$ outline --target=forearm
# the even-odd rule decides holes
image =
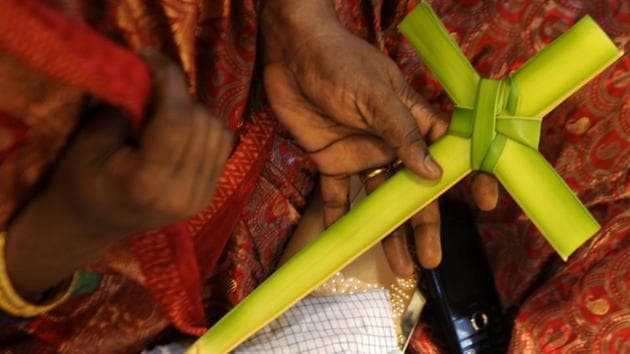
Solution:
[[[45,291],[69,279],[75,271],[97,260],[111,243],[115,239],[84,224],[74,214],[71,208],[67,208],[62,201],[51,193],[44,193],[27,206],[8,227],[5,251],[6,264],[8,273],[15,290],[28,300],[35,300]]]

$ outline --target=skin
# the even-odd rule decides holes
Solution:
[[[210,203],[219,176],[232,147],[232,137],[219,121],[188,96],[182,72],[157,54],[147,53],[146,58],[153,69],[156,83],[155,111],[138,138],[138,145],[129,145],[130,132],[126,120],[116,110],[106,110],[96,115],[78,134],[57,166],[49,183],[12,221],[7,230],[6,258],[9,275],[17,291],[28,299],[38,299],[41,293],[67,281],[74,271],[96,261],[111,245],[124,239],[129,235],[168,225],[196,214]],[[348,210],[349,177],[389,163],[397,158],[418,175],[430,179],[440,178],[442,170],[427,153],[426,144],[444,134],[447,124],[434,109],[406,83],[395,63],[366,42],[352,35],[337,21],[332,2],[328,0],[268,0],[261,16],[264,54],[264,83],[269,100],[278,118],[319,166],[326,225],[330,225]],[[428,268],[437,266],[441,257],[439,238],[439,212],[435,203],[411,219],[420,263]],[[405,243],[405,232],[397,231],[383,243],[394,272],[402,276],[413,274],[413,262]],[[483,209],[495,207],[497,196],[496,181],[480,174],[473,182],[473,195]],[[381,175],[365,182],[369,192],[384,182],[388,175]]]
[[[447,124],[441,115],[410,87],[394,62],[368,43],[348,32],[337,19],[332,0],[269,0],[262,12],[262,30],[264,45],[264,83],[270,103],[280,121],[310,155],[320,170],[325,223],[328,227],[349,210],[349,177],[390,163],[398,157],[408,168],[423,178],[436,179],[441,176],[441,169],[426,151],[426,144],[446,133]],[[433,269],[441,260],[439,208],[436,202],[410,219],[417,247],[417,257],[422,266]],[[410,276],[413,272],[413,263],[406,246],[405,231],[397,230],[383,244],[393,270],[400,276]],[[479,173],[473,180],[473,196],[484,211],[495,207],[498,197],[498,189],[495,179]],[[389,174],[383,174],[365,181],[369,192],[385,181]]]
[[[125,143],[130,139],[129,121],[113,108],[99,113],[78,134],[57,167],[48,186],[19,214],[9,226],[7,234],[6,257],[9,275],[17,291],[28,299],[36,299],[45,290],[64,282],[74,271],[95,261],[113,244],[132,234],[164,226],[192,216],[210,204],[213,192],[232,145],[231,133],[221,123],[188,95],[183,74],[176,66],[157,54],[147,53],[146,58],[153,70],[156,87],[156,101],[155,114],[149,118],[135,146]]]

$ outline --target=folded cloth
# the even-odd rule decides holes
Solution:
[[[350,353],[399,354],[392,315],[392,311],[387,291],[383,289],[370,292],[320,297],[309,297],[304,299],[273,322],[266,326],[236,349],[234,353],[275,353],[279,354],[312,353]],[[185,352],[187,346],[193,343],[175,343],[157,347],[142,354],[180,354]]]
[[[307,297],[276,320],[265,327],[236,349],[234,353],[377,353],[399,353],[394,326],[390,301],[386,289],[370,292],[321,297]]]

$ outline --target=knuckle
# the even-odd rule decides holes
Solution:
[[[362,94],[354,92],[349,93],[347,92],[343,92],[343,96],[344,95],[349,97],[348,102],[351,102],[354,107],[354,110],[359,117],[366,126],[371,127],[375,127],[378,123],[376,118],[377,114],[377,108],[380,104],[379,103],[381,100],[380,95],[374,95],[374,97],[367,97]]]
[[[164,189],[163,183],[161,183],[162,178],[159,177],[158,174],[141,171],[135,175],[129,184],[127,189],[128,197],[132,204],[138,207],[146,209],[154,208],[158,200],[161,193]]]
[[[163,204],[160,211],[167,217],[173,220],[177,220],[186,218],[194,215],[196,211],[191,208],[191,204],[188,199],[183,197],[178,196],[174,196],[167,201],[167,202]]]
[[[345,199],[337,198],[329,198],[323,200],[323,204],[325,208],[332,209],[344,209],[347,207],[348,203]]]
[[[401,145],[398,147],[404,147],[409,145],[421,143],[424,147],[424,143],[423,138],[419,130],[414,127],[403,131],[401,138],[402,138],[400,142]]]
[[[419,97],[415,90],[401,77],[396,87],[399,94],[403,102],[409,102],[410,109],[411,106],[419,103]]]

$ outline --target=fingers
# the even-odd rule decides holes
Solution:
[[[498,187],[498,183],[496,179],[490,175],[482,172],[478,172],[473,177],[471,186],[473,198],[478,208],[484,211],[488,211],[493,209],[497,206],[499,192]]]
[[[231,134],[218,119],[212,117],[202,105],[195,105],[194,110],[191,137],[180,165],[173,176],[177,188],[183,193],[188,192],[189,196],[185,200],[191,200],[189,207],[191,211],[190,214],[195,214],[209,205],[220,174],[231,150]]]
[[[410,112],[422,134],[431,142],[435,141],[446,133],[448,128],[446,117],[433,107],[408,84],[400,74],[398,79],[393,81],[395,91],[398,92],[400,99]]]
[[[273,64],[266,67],[264,73],[265,88],[271,105],[278,119],[297,141],[309,154],[312,159],[317,165],[320,172],[329,175],[344,175],[357,172],[392,161],[396,155],[389,145],[380,138],[368,132],[359,131],[336,123],[328,117],[323,115],[308,102],[303,97],[300,89],[284,67]]]
[[[202,169],[204,165],[210,165],[214,162],[208,159],[205,155],[207,142],[210,134],[209,128],[210,124],[210,119],[202,107],[198,106],[194,108],[192,116],[191,132],[179,166],[175,169],[172,178],[176,185],[182,195],[187,195],[187,199],[197,203],[191,203],[190,208],[195,211],[200,207],[197,204],[201,201],[200,191],[206,188],[202,185],[210,181],[201,181],[199,177]]]
[[[340,141],[336,141],[328,145],[324,148],[310,153],[311,158],[318,166],[321,172],[330,175],[343,175],[358,171],[362,171],[374,167],[388,164],[397,157],[395,152],[379,138],[366,134],[356,134],[358,135],[349,136]]]
[[[142,164],[138,170],[138,182],[161,192],[154,199],[162,208],[174,214],[187,216],[195,214],[211,203],[213,191],[231,149],[231,133],[201,105],[194,103],[188,92],[184,75],[179,68],[160,55],[148,52],[145,57],[153,69],[155,84],[155,113],[144,129],[140,142],[139,156]]]
[[[369,177],[365,178],[363,183],[365,188],[366,193],[369,194],[375,190],[381,185],[388,179],[391,177],[391,173],[388,171],[384,171],[382,172],[377,174],[371,177]]]
[[[436,200],[411,218],[410,221],[414,231],[415,241],[418,260],[423,267],[429,269],[437,267],[441,260],[440,227],[440,219],[439,206]]]
[[[174,166],[179,164],[190,139],[190,135],[192,131],[193,115],[193,104],[188,92],[184,76],[181,70],[175,65],[162,56],[149,51],[145,56],[153,71],[155,83],[155,114],[147,124],[140,141],[142,159],[152,162],[168,162]]]
[[[414,118],[405,104],[392,92],[392,94],[380,99],[374,108],[373,127],[380,136],[391,146],[396,148],[397,155],[410,170],[422,177],[429,179],[436,179],[440,177],[442,173],[441,167],[435,161],[428,153],[423,137]]]
[[[407,245],[406,232],[406,226],[402,225],[393,232],[382,241],[382,246],[391,269],[396,275],[405,278],[410,277],[414,272],[414,263],[412,259]],[[366,178],[364,182],[365,189],[368,194],[375,190],[391,176],[391,172],[384,172],[382,173],[370,178]]]
[[[349,208],[349,199],[350,177],[341,177],[321,175],[321,183],[324,214],[324,226],[327,228],[347,212]]]
[[[387,143],[396,148],[398,156],[410,170],[422,177],[430,179],[438,179],[442,174],[442,169],[428,153],[426,144],[423,136],[430,131],[437,115],[429,109],[429,105],[405,82],[396,65],[392,63],[390,68],[391,74],[389,84],[393,85],[380,93],[375,89],[376,97],[371,101],[375,102],[372,120],[375,129]]]
[[[406,230],[407,229],[406,224],[403,224],[383,240],[382,243],[383,249],[389,264],[393,272],[397,275],[404,278],[410,277],[414,272],[414,263],[412,259],[407,245]]]

